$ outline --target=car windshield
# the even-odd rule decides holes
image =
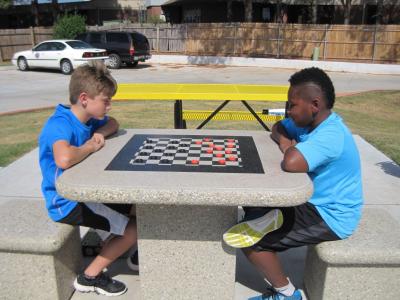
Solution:
[[[66,42],[69,46],[75,49],[84,49],[93,48],[92,46],[85,42],[81,41],[69,41],[67,42]]]

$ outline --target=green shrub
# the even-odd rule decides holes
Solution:
[[[75,15],[69,15],[67,14],[62,16],[55,22],[54,29],[53,37],[57,39],[71,39],[75,38],[78,34],[86,32],[85,16]]]

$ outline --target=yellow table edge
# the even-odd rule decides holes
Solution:
[[[183,84],[169,83],[123,83],[118,85],[117,93],[113,98],[113,100],[175,100],[211,100],[215,100],[219,101],[223,100],[238,101],[242,100],[247,101],[274,101],[283,102],[287,101],[287,94],[289,86],[283,85],[263,85],[241,84],[201,84],[187,83]]]

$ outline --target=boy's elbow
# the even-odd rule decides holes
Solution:
[[[110,116],[110,121],[109,121],[112,125],[112,129],[113,133],[117,132],[119,129],[120,125],[119,123],[115,118],[111,117]]]
[[[55,158],[55,163],[57,167],[65,170],[71,167],[72,163],[71,159],[67,156],[63,156],[56,159]]]
[[[304,158],[303,157],[294,147],[291,147],[285,152],[283,162],[282,160],[281,166],[284,171],[291,172],[297,172],[301,173],[308,172],[308,165]]]
[[[287,172],[297,172],[296,164],[293,160],[293,159],[288,158],[290,159],[284,159],[281,164],[282,169]]]

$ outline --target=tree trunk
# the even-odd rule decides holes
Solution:
[[[245,0],[245,22],[252,22],[252,0]]]
[[[351,4],[351,0],[347,0],[346,3],[346,5],[344,7],[344,24],[346,25],[350,24],[351,7],[352,6]]]
[[[58,18],[58,14],[59,10],[58,1],[56,0],[52,0],[52,6],[53,22],[53,26],[54,24],[57,20]]]
[[[227,0],[227,22],[232,22],[233,18],[232,4],[232,0]]]
[[[312,22],[313,24],[317,24],[318,16],[318,4],[317,0],[314,0],[312,4]]]
[[[38,2],[37,0],[33,0],[31,6],[33,18],[32,26],[39,26],[39,17],[38,6]]]

